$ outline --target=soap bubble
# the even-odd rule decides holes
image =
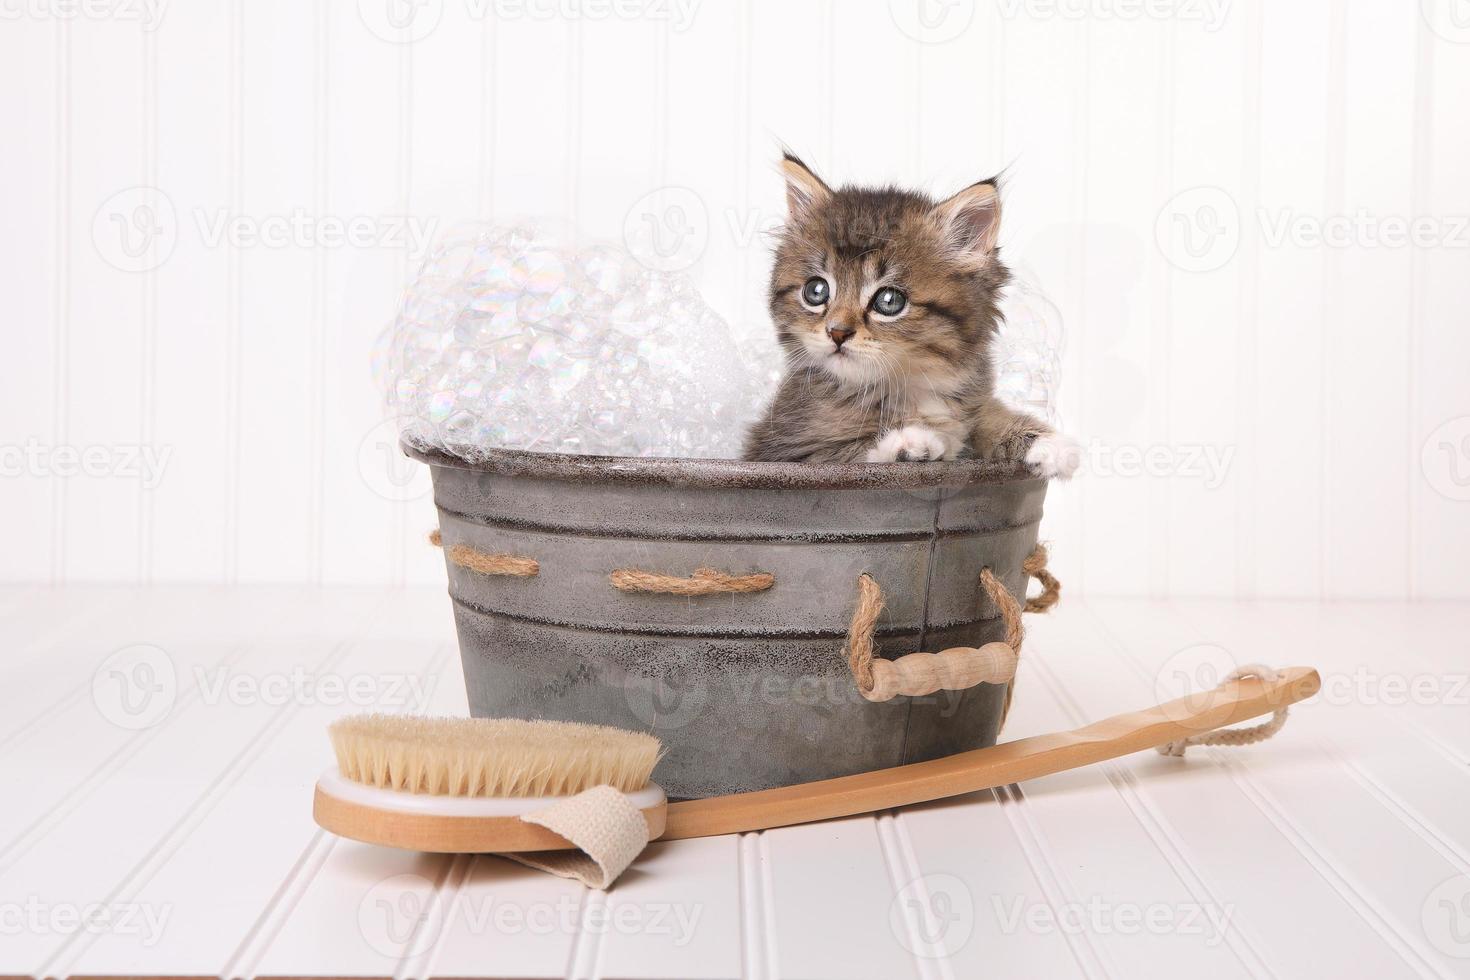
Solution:
[[[613,455],[727,458],[739,455],[743,433],[773,391],[780,372],[775,343],[738,343],[727,325],[683,275],[648,270],[618,246],[602,244],[573,248],[538,228],[520,226],[470,228],[436,244],[405,293],[396,318],[374,355],[374,374],[409,439],[472,459],[493,448]]]
[[[1006,290],[1000,305],[1004,318],[992,349],[992,359],[995,366],[997,396],[1010,407],[1036,415],[1058,426],[1057,394],[1060,382],[1060,360],[1063,341],[1061,313],[1031,280],[1018,276]]]
[[[769,327],[735,334],[684,275],[647,269],[621,247],[607,243],[568,247],[561,238],[530,225],[470,228],[436,243],[405,292],[396,317],[373,353],[373,372],[405,436],[472,460],[497,447],[547,452],[726,459],[739,455],[744,431],[769,399],[781,374],[781,360]],[[1060,313],[1030,281],[1018,276],[1000,303],[1005,318],[992,349],[998,394],[1006,403],[1056,423],[1062,332]]]

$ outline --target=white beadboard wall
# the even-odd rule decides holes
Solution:
[[[391,583],[439,581],[443,567],[421,537],[434,522],[424,477],[391,463],[368,359],[414,257],[404,228],[523,213],[564,213],[588,236],[617,238],[651,192],[683,205],[704,245],[690,270],[712,303],[743,330],[763,330],[768,247],[758,228],[780,216],[782,193],[772,162],[784,140],[833,180],[900,181],[944,191],[1006,167],[1005,249],[1056,301],[1067,324],[1063,415],[1092,448],[1086,476],[1053,492],[1045,531],[1068,586],[1094,594],[1422,598],[1470,596],[1470,112],[1470,3],[1350,0],[950,0],[717,2],[710,0],[194,0],[119,0],[82,6],[40,0],[5,6],[0,24],[1,291],[8,301],[0,394],[0,579],[26,581]],[[346,245],[298,230],[272,242],[218,232],[228,217],[247,230],[356,221],[367,237]],[[1382,238],[1412,222],[1417,245]],[[1348,232],[1324,245],[1311,229]]]

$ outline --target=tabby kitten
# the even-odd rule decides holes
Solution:
[[[761,461],[876,462],[982,457],[1003,461],[1022,458],[1037,475],[1069,477],[1081,459],[1077,444],[1038,419],[1005,406],[995,395],[990,345],[999,324],[998,294],[1011,277],[998,255],[999,199],[995,180],[979,182],[938,203],[917,192],[891,188],[829,187],[796,157],[786,153],[781,165],[786,182],[788,219],[780,234],[769,292],[770,311],[787,358],[787,373],[772,403],[747,434],[744,458]]]

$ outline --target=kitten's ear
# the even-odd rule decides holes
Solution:
[[[788,211],[792,216],[808,214],[824,205],[832,194],[831,189],[794,154],[786,151],[779,167],[785,180]]]
[[[939,224],[945,244],[955,255],[968,263],[983,265],[989,261],[997,246],[1001,210],[997,182],[993,179],[975,183],[936,205],[932,212]]]

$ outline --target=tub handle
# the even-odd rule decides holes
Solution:
[[[859,577],[859,600],[851,621],[846,648],[848,664],[859,692],[869,701],[885,702],[899,695],[922,696],[942,690],[964,690],[981,683],[1009,684],[1014,678],[1024,634],[1021,611],[1045,612],[1058,602],[1061,583],[1046,570],[1047,552],[1040,544],[1023,563],[1023,570],[1043,583],[1043,592],[1023,604],[1010,593],[988,567],[981,570],[980,584],[999,611],[1006,628],[1006,640],[990,642],[978,648],[954,647],[936,653],[916,652],[891,661],[875,656],[875,628],[883,607],[882,591],[875,580],[864,572]],[[1009,709],[1012,689],[1008,686],[1004,711]]]
[[[865,699],[876,702],[887,701],[898,695],[921,696],[944,690],[956,691],[967,689],[981,683],[1004,684],[1013,679],[1018,659],[1016,651],[1003,642],[995,641],[978,648],[954,647],[935,653],[916,652],[893,660],[875,659],[872,665],[874,684],[871,690],[859,689]]]

